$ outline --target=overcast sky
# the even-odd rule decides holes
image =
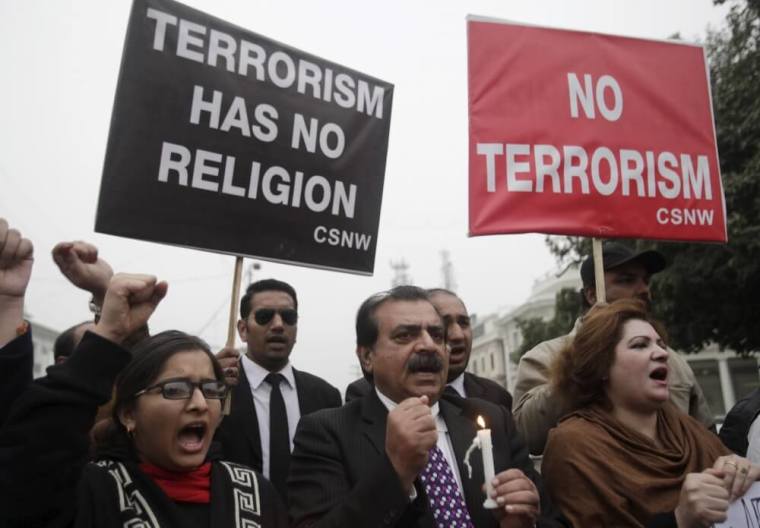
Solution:
[[[322,1],[193,0],[185,3],[247,29],[395,84],[385,186],[374,277],[365,277],[263,262],[255,278],[276,277],[289,282],[298,290],[301,316],[297,343],[292,358],[295,366],[322,376],[342,390],[352,378],[355,363],[353,321],[356,308],[365,297],[391,285],[390,260],[406,260],[415,283],[425,287],[442,285],[440,251],[449,250],[459,291],[472,312],[483,314],[524,301],[534,280],[556,266],[540,234],[467,238],[467,101],[465,16],[473,14],[539,25],[661,39],[678,32],[685,40],[703,39],[707,27],[719,28],[727,10],[707,0],[489,1],[433,2],[388,0],[384,2]],[[58,240],[91,240],[116,270],[152,273],[170,282],[169,294],[150,323],[153,331],[175,328],[199,334],[217,348],[225,341],[234,258],[93,233],[93,227],[112,106],[130,5],[127,1],[0,0],[0,64],[3,70],[0,86],[0,215],[34,241],[36,260],[26,308],[33,320],[59,330],[89,317],[86,296],[63,281],[48,254]]]

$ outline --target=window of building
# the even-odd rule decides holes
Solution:
[[[728,367],[730,372],[736,401],[738,401],[757,388],[760,380],[758,373],[758,364],[756,358],[746,358],[734,357],[727,360]]]
[[[495,361],[494,354],[495,353],[491,352],[490,357],[491,369],[494,370],[495,370]]]
[[[718,362],[717,360],[696,360],[689,363],[701,388],[713,414],[723,416],[726,412],[725,403],[721,386]]]

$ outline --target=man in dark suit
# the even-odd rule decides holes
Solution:
[[[537,520],[540,526],[558,526],[552,509],[541,489],[540,478],[535,472],[507,408],[474,398],[441,400],[449,366],[442,320],[425,291],[408,285],[366,299],[356,315],[357,353],[363,369],[374,385],[372,392],[337,409],[323,410],[303,418],[296,433],[288,483],[290,511],[296,527],[386,526],[391,527],[470,527],[530,528]],[[477,434],[476,415],[483,416],[492,433],[495,474],[489,494],[498,504],[490,511],[484,508],[484,465],[479,450],[471,456],[472,476],[467,471],[463,456]]]
[[[494,381],[464,371],[468,364],[472,348],[472,331],[468,312],[462,300],[453,292],[441,288],[427,289],[431,301],[442,317],[446,330],[446,337],[450,352],[449,372],[447,382],[448,387],[447,392],[454,391],[455,395],[462,397],[476,397],[504,407],[511,411],[512,398],[508,391]],[[346,402],[369,393],[372,387],[365,378],[360,378],[349,385],[346,390]]]
[[[446,337],[450,352],[449,369],[447,384],[461,397],[474,397],[483,399],[511,410],[512,398],[507,390],[495,382],[486,378],[480,377],[465,371],[469,361],[472,349],[472,331],[469,314],[462,300],[454,293],[445,289],[438,288],[427,290],[431,301],[438,311],[443,319],[446,330]]]
[[[274,485],[285,501],[287,494],[285,484],[287,476],[293,437],[300,417],[324,408],[341,406],[340,392],[320,378],[292,367],[289,357],[296,340],[297,331],[298,307],[296,292],[289,284],[272,278],[252,283],[241,300],[238,327],[240,337],[247,345],[247,353],[238,360],[231,359],[229,350],[225,349],[226,358],[223,364],[227,381],[237,382],[231,393],[232,401],[230,414],[223,419],[215,438],[222,444],[224,459],[249,466],[263,473]]]

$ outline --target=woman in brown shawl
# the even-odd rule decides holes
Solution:
[[[548,489],[554,500],[575,527],[707,526],[724,519],[730,501],[742,495],[760,475],[760,468],[729,452],[716,436],[668,402],[668,353],[659,324],[652,320],[641,303],[634,300],[622,300],[590,310],[571,345],[560,354],[552,370],[553,388],[575,409],[550,432],[542,467]]]

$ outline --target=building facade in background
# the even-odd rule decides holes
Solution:
[[[528,299],[517,307],[504,309],[496,313],[476,317],[473,326],[473,346],[471,358],[467,370],[475,374],[492,379],[512,392],[516,380],[517,364],[511,359],[522,342],[522,334],[516,322],[520,319],[540,318],[548,322],[554,315],[556,295],[562,288],[569,288],[576,291],[580,290],[582,284],[577,266],[570,266],[558,272],[551,272],[535,280]],[[728,410],[740,399],[760,385],[760,377],[758,373],[758,361],[756,357],[742,358],[732,351],[719,351],[716,345],[711,345],[699,352],[685,356],[693,370],[709,404],[718,421],[722,420]]]
[[[30,321],[34,351],[34,359],[33,374],[35,378],[45,375],[47,367],[54,363],[53,347],[55,340],[59,334],[59,332],[36,322]]]

